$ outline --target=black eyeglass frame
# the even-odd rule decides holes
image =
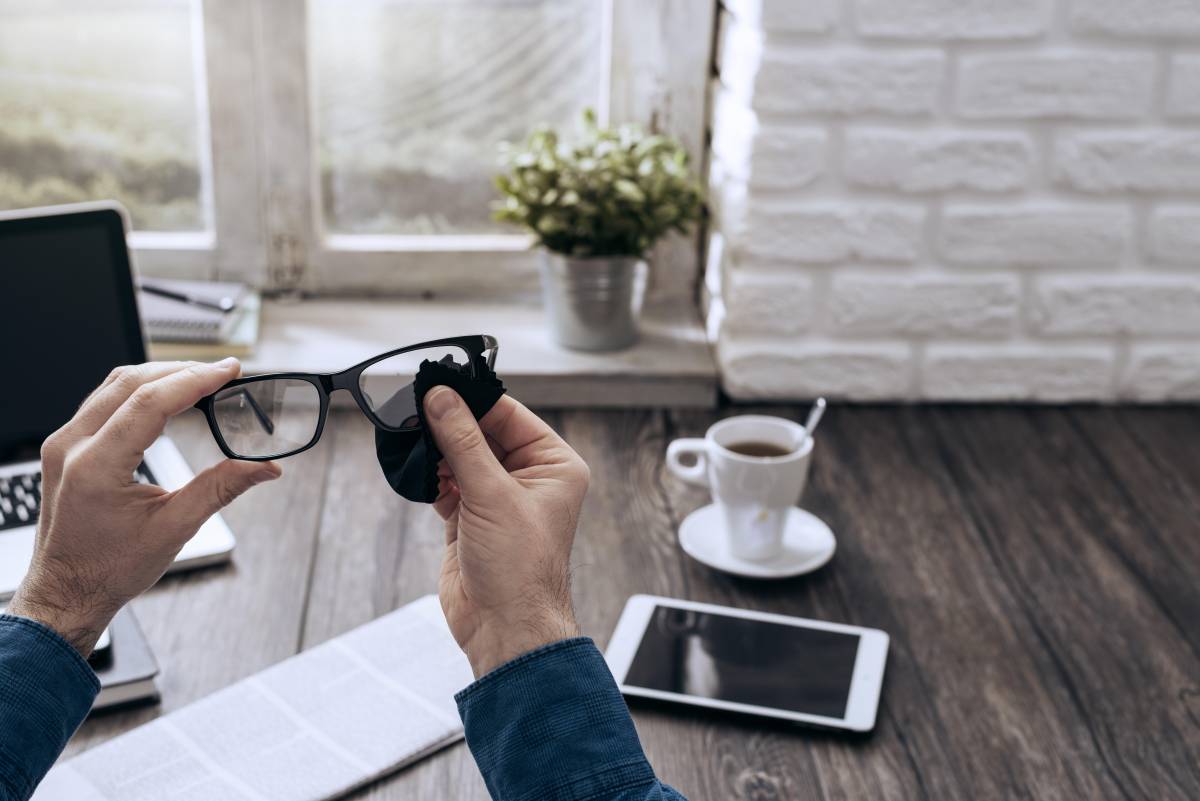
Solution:
[[[374,364],[405,353],[439,347],[450,346],[459,347],[469,356],[468,363],[473,376],[477,376],[478,364],[485,363],[490,370],[494,366],[499,347],[498,341],[490,335],[471,335],[433,340],[392,350],[370,358],[340,372],[327,374],[295,372],[272,373],[239,378],[227,383],[213,393],[200,399],[194,406],[205,414],[210,430],[223,454],[228,458],[246,461],[266,461],[289,457],[303,452],[315,446],[323,433],[332,393],[341,390],[349,391],[360,409],[375,427],[388,432],[400,432],[417,430],[417,426],[389,426],[374,413],[363,394],[360,382],[362,372]],[[266,381],[284,379],[301,380],[312,385],[318,390],[320,401],[318,422],[312,439],[302,447],[270,456],[250,456],[239,454],[231,449],[222,434],[216,419],[214,404],[217,395],[231,388]],[[256,415],[262,420],[263,411],[251,398]]]

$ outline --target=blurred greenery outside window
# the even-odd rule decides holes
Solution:
[[[204,146],[207,121],[199,118],[203,87],[197,76],[200,42],[189,0],[145,0],[141,2],[97,2],[93,0],[0,0],[0,208],[11,209],[110,198],[119,199],[129,210],[138,230],[203,232],[211,227]]]
[[[492,185],[498,142],[520,140],[538,123],[574,126],[583,108],[601,103],[603,1],[599,0],[477,0],[473,2],[346,2],[342,0],[310,0],[310,22],[315,121],[318,142],[321,208],[326,227],[332,233],[427,235],[513,233],[513,229],[490,219],[490,203],[496,196]]]
[[[263,287],[321,293],[484,296],[536,286],[536,263],[526,235],[492,218],[501,141],[519,141],[541,123],[569,132],[587,107],[652,127],[661,119],[687,137],[694,159],[703,145],[703,111],[716,0],[648,4],[637,0],[0,0],[0,210],[113,198],[130,210],[132,249],[142,273],[179,277],[242,279]],[[690,294],[697,268],[693,251],[674,260],[681,294]]]

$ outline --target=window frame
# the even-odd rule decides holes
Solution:
[[[163,277],[238,280],[269,287],[260,202],[259,154],[255,59],[260,29],[253,4],[229,0],[192,0],[193,60],[196,65],[202,198],[208,230],[193,232],[159,232],[131,231],[128,240],[138,271]]]
[[[202,141],[212,182],[204,187],[211,212],[211,232],[175,234],[136,232],[129,238],[140,270],[156,275],[245,281],[269,291],[325,295],[386,295],[416,297],[493,298],[528,296],[537,286],[537,257],[526,235],[403,236],[326,234],[323,229],[312,109],[311,62],[308,44],[308,3],[294,0],[194,0],[196,34],[205,66],[199,79],[208,117]],[[679,136],[702,180],[706,165],[708,88],[717,0],[604,0],[606,21],[601,116],[617,122],[632,121]],[[700,275],[701,231],[690,237],[672,237],[655,249],[648,302],[694,298]]]

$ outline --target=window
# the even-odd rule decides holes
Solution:
[[[585,107],[599,108],[604,104],[605,0],[531,0],[527,2],[456,2],[357,3],[348,8],[342,0],[314,0],[310,7],[314,117],[319,158],[321,211],[325,231],[337,234],[461,235],[512,233],[489,219],[490,174],[495,168],[496,142],[520,138],[537,122],[571,126]]]
[[[681,136],[701,166],[714,0],[259,0],[0,0],[0,209],[114,196],[130,209],[134,230],[130,240],[142,271],[163,275],[241,278],[271,288],[323,292],[490,295],[528,292],[536,278],[527,238],[489,219],[499,141],[519,139],[539,121],[570,128],[589,105],[616,120],[633,120]],[[694,243],[675,243],[665,251],[655,284],[672,292],[690,292],[697,273]]]
[[[209,233],[212,228],[206,119],[201,106],[205,95],[198,19],[188,0],[143,0],[121,3],[0,0],[0,202],[6,209],[74,202],[102,197],[120,197],[139,231]]]

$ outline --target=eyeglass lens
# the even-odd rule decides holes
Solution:
[[[407,429],[416,428],[419,424],[414,393],[414,377],[424,361],[429,361],[460,369],[464,367],[473,368],[469,354],[461,347],[449,345],[418,349],[395,355],[371,365],[362,372],[359,379],[360,389],[368,406],[384,425],[390,428]]]
[[[280,378],[252,382],[224,389],[215,394],[212,409],[217,426],[229,449],[240,456],[259,458],[279,456],[305,447],[315,438],[320,419],[321,395],[316,386],[302,379]]]

